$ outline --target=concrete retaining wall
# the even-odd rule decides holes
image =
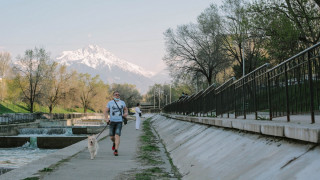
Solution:
[[[75,134],[97,134],[101,132],[105,127],[106,126],[88,126],[86,127],[73,127],[72,129],[72,133]]]
[[[2,136],[4,137],[0,137],[0,148],[5,148],[22,147],[26,142],[30,142],[30,137],[14,137]]]
[[[88,137],[85,136],[81,137],[37,137],[37,142],[38,148],[47,149],[59,149],[67,147],[78,142],[87,138]]]
[[[0,136],[4,136],[17,135],[18,133],[18,129],[23,128],[37,128],[39,125],[39,121],[35,121],[37,122],[24,123],[18,124],[0,125]]]
[[[184,179],[201,179],[205,180],[220,179],[226,180],[237,179],[243,180],[254,179],[320,179],[320,173],[319,169],[320,165],[320,149],[318,145],[313,143],[290,142],[284,139],[256,134],[250,134],[228,128],[222,128],[172,119],[158,115],[153,117],[153,126],[162,140],[174,163],[182,174]],[[281,128],[269,126],[261,126],[265,134],[270,134],[274,132],[281,137]],[[241,129],[259,129],[255,124],[251,127],[246,124],[232,122],[233,127]],[[296,133],[301,133],[301,131],[296,131]]]
[[[36,120],[37,119],[45,119],[58,120],[65,119],[63,120],[70,119],[104,119],[104,115],[101,113],[78,113],[64,114],[56,113],[52,114],[44,113],[6,113],[8,114],[4,114],[0,115],[0,125],[5,125],[19,123],[23,123],[32,122]]]
[[[76,137],[37,137],[37,146],[38,148],[49,149],[60,149],[71,145],[87,138],[86,136],[78,136]],[[20,147],[24,145],[25,143],[30,142],[30,137],[18,137],[6,136],[2,136],[4,137],[0,137],[0,148],[7,148]]]
[[[172,118],[190,122],[194,122],[202,124],[208,124],[213,125],[218,127],[231,128],[241,130],[268,135],[293,139],[316,143],[320,143],[320,124],[304,124],[286,123],[282,123],[270,121],[247,120],[233,119],[212,118],[204,117],[197,117],[183,116],[177,115],[163,114],[164,116]]]
[[[13,114],[4,114],[0,116],[0,136],[11,136],[18,135],[18,129],[23,128],[27,128],[48,127],[69,126],[78,125],[77,124],[82,124],[86,122],[90,125],[94,124],[95,125],[101,125],[103,118],[104,120],[104,115],[100,113],[91,113],[83,114],[85,113],[62,114],[41,114],[41,115],[34,113],[35,114],[19,113],[15,113],[17,114],[11,113]],[[94,130],[89,130],[88,133],[94,133]],[[39,118],[36,120],[33,118]]]

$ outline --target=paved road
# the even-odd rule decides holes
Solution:
[[[13,180],[24,179],[30,177],[40,176],[40,179],[51,180],[104,180],[119,179],[119,174],[120,174],[129,170],[134,171],[143,168],[136,159],[137,151],[139,144],[139,137],[143,131],[135,129],[135,121],[130,121],[123,128],[119,150],[119,156],[114,156],[113,154],[111,141],[108,135],[109,133],[108,128],[101,134],[99,144],[100,147],[97,156],[94,160],[90,160],[90,155],[87,148],[87,140],[84,140],[70,146],[57,151],[45,157],[39,159],[19,168],[6,173],[0,176],[0,180]],[[45,173],[38,173],[42,170],[49,167],[55,167],[54,171]]]
[[[100,147],[97,156],[94,160],[90,160],[90,155],[87,148],[82,151],[73,157],[68,161],[58,166],[58,168],[53,172],[47,174],[42,178],[45,180],[102,180],[113,179],[122,172],[130,170],[139,168],[139,165],[136,159],[139,137],[142,132],[135,129],[135,121],[129,121],[129,123],[123,127],[122,132],[120,145],[119,150],[119,156],[114,156],[111,148],[112,144],[109,136],[98,143]]]

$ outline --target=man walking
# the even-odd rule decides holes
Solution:
[[[109,101],[105,109],[104,113],[106,120],[107,124],[109,124],[109,132],[110,138],[113,143],[112,150],[114,150],[114,155],[118,157],[118,150],[120,142],[120,139],[122,127],[123,117],[125,117],[126,118],[128,114],[128,110],[124,101],[120,100],[120,93],[116,90],[113,94],[113,100]],[[109,120],[108,113],[110,110],[110,118]]]

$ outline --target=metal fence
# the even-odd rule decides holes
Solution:
[[[164,112],[181,114],[202,115],[215,115],[217,116],[225,114],[229,117],[230,113],[234,114],[235,118],[242,116],[246,119],[247,114],[254,114],[256,119],[258,119],[258,112],[264,112],[268,114],[270,120],[275,117],[286,116],[289,123],[291,114],[311,114],[311,123],[315,123],[315,113],[319,112],[320,108],[320,42],[281,63],[273,68],[269,69],[269,64],[265,64],[238,80],[233,78],[227,81],[219,87],[212,85],[206,89],[190,96],[173,102],[167,105],[163,109]]]

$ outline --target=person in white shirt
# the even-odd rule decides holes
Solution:
[[[142,114],[140,113],[142,113],[140,109],[140,103],[137,103],[137,107],[135,109],[136,123],[136,130],[139,130],[140,128],[141,116]]]

